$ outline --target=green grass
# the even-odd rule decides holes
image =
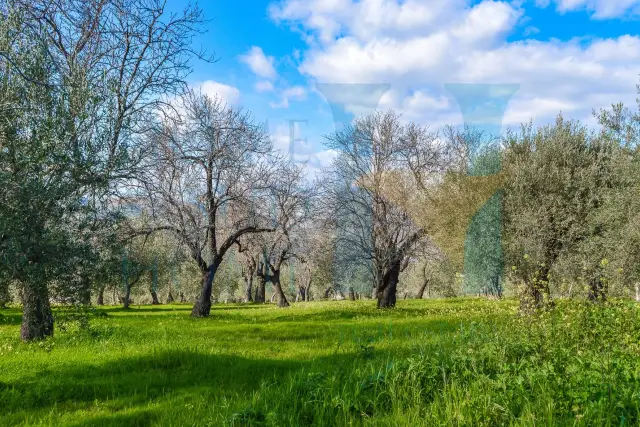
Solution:
[[[257,426],[376,425],[529,426],[580,425],[639,426],[640,420],[640,311],[634,303],[616,302],[603,307],[563,302],[551,313],[528,317],[517,316],[517,301],[452,300],[400,301],[396,310],[376,311],[371,301],[302,303],[283,310],[270,305],[216,305],[209,319],[190,319],[190,305],[140,306],[127,311],[117,308],[99,308],[91,316],[90,328],[57,330],[54,339],[25,345],[18,340],[20,316],[18,309],[0,310],[0,426],[21,425],[88,426],[166,426],[253,425]]]

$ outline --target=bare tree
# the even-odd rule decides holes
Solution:
[[[432,173],[440,170],[440,154],[435,135],[426,128],[412,124],[403,125],[393,110],[385,113],[380,112],[355,120],[353,124],[327,138],[326,146],[337,151],[338,155],[323,177],[323,186],[325,217],[336,232],[337,244],[346,249],[349,258],[368,266],[374,285],[373,293],[379,308],[394,307],[396,300],[396,289],[402,267],[425,234],[425,230],[414,222],[408,204],[415,191],[417,179],[427,181]]]
[[[310,214],[311,198],[314,192],[311,186],[304,182],[302,166],[290,165],[284,170],[280,179],[273,187],[274,203],[273,211],[281,213],[279,218],[274,222],[277,226],[277,230],[273,233],[261,236],[263,240],[263,247],[257,275],[260,279],[260,286],[263,287],[265,282],[271,282],[273,286],[277,304],[280,308],[289,306],[281,284],[281,271],[284,264],[289,263],[294,259],[304,259],[304,242],[306,238],[304,231],[304,225],[309,220]]]
[[[150,141],[153,152],[147,173],[138,187],[138,201],[143,203],[154,219],[154,224],[150,225],[148,231],[167,230],[174,232],[188,249],[203,276],[200,295],[193,308],[192,316],[201,317],[210,315],[212,285],[216,272],[227,252],[243,235],[275,231],[281,212],[269,212],[270,202],[277,194],[276,189],[285,160],[274,152],[272,141],[261,125],[254,122],[250,114],[224,105],[218,100],[190,91],[178,102],[179,116],[166,119],[162,127],[155,130]]]

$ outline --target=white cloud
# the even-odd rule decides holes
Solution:
[[[267,79],[274,79],[277,77],[277,73],[273,65],[275,59],[271,56],[266,56],[260,47],[256,46],[252,46],[250,50],[245,54],[239,57],[240,61],[248,65],[254,74]]]
[[[300,86],[293,86],[282,91],[281,98],[280,102],[276,103],[270,103],[272,108],[289,108],[289,99],[296,100],[302,100],[306,98],[306,91]]]
[[[273,83],[267,80],[261,80],[263,81],[259,81],[254,84],[254,89],[258,92],[270,92],[274,90],[274,86]]]
[[[427,2],[416,0],[286,0],[270,8],[271,18],[301,30],[309,47],[303,54],[299,71],[315,82],[350,83],[389,83],[392,89],[380,99],[380,107],[398,109],[405,118],[436,124],[461,120],[460,108],[443,86],[447,83],[512,83],[521,85],[506,109],[505,123],[532,119],[537,122],[551,120],[561,110],[568,116],[588,120],[593,108],[607,107],[614,102],[634,103],[636,84],[640,67],[640,37],[628,35],[609,39],[576,38],[568,41],[508,40],[508,36],[527,20],[518,2],[485,0],[472,6],[465,0],[435,0]],[[622,0],[557,0],[555,4],[566,9],[586,8],[593,11],[594,16],[610,16],[628,10],[640,1]]]
[[[548,0],[537,0],[537,4],[542,7],[546,7],[552,2],[556,4],[556,9],[560,12],[565,12],[579,10],[586,10],[592,13],[593,19],[607,19],[638,14],[640,11],[640,0]]]
[[[209,80],[192,85],[203,94],[212,98],[216,97],[226,103],[232,105],[237,103],[240,98],[240,92],[237,88],[211,80]]]

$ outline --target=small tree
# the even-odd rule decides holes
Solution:
[[[507,181],[505,189],[505,238],[508,258],[514,269],[514,276],[524,284],[522,303],[523,309],[539,308],[551,301],[550,282],[554,266],[563,258],[594,242],[601,231],[597,229],[590,229],[589,217],[601,207],[603,190],[611,188],[613,175],[611,159],[615,148],[597,138],[583,126],[576,122],[565,120],[560,114],[555,124],[542,127],[534,131],[530,125],[522,127],[522,133],[518,135],[511,133],[506,138],[505,164],[507,169]],[[595,268],[601,263],[602,257],[588,260],[589,266]]]

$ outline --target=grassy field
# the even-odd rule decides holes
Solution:
[[[110,426],[211,426],[236,425],[302,426],[329,425],[442,425],[463,426],[640,425],[640,311],[634,303],[618,302],[599,307],[562,301],[554,312],[527,318],[517,315],[517,301],[451,300],[403,300],[395,310],[377,311],[371,301],[302,303],[283,310],[270,305],[215,305],[209,319],[190,319],[190,305],[139,306],[126,311],[119,308],[100,308],[91,312],[90,327],[80,329],[71,321],[64,332],[59,327],[53,339],[26,345],[18,341],[20,314],[16,308],[0,311],[0,425]]]

